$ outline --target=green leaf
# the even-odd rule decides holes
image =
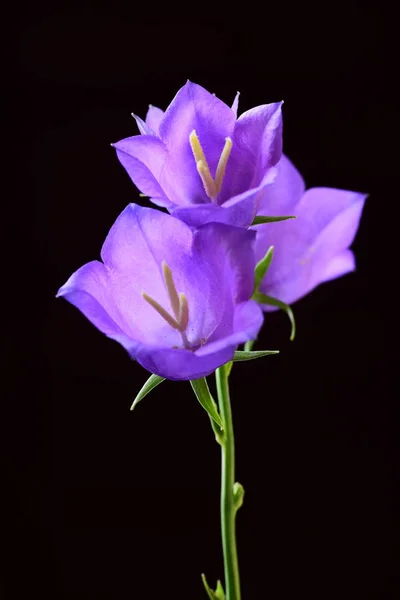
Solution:
[[[290,340],[293,341],[295,337],[296,331],[296,327],[294,315],[292,310],[290,306],[283,302],[277,299],[257,291],[253,294],[252,298],[258,302],[258,303],[263,304],[274,306],[283,310],[286,312],[290,320],[292,326]]]
[[[210,600],[216,600],[216,597],[214,592],[209,586],[207,582],[205,574],[201,574],[202,581],[208,596]]]
[[[152,374],[143,386],[137,395],[130,409],[132,411],[139,402],[151,391],[158,385],[163,382],[165,378]]]
[[[235,351],[233,361],[235,362],[242,361],[246,361],[255,359],[270,355],[278,354],[280,352],[278,351]]]
[[[274,251],[274,247],[270,246],[267,251],[265,255],[257,264],[255,268],[254,292],[253,293],[257,292],[261,283],[264,278],[271,263],[273,257]]]
[[[248,352],[250,352],[252,349],[256,341],[256,339],[248,341],[247,341],[244,346],[244,350]]]
[[[225,600],[225,594],[220,580],[217,580],[217,585],[216,589],[215,594],[218,599],[219,600]]]
[[[199,401],[202,406],[217,425],[223,430],[224,428],[223,422],[218,412],[217,406],[215,402],[210,393],[206,379],[204,377],[199,379],[189,381]]]
[[[206,578],[204,574],[202,574],[201,577],[206,591],[210,600],[225,600],[225,594],[221,583],[219,579],[217,582],[217,586],[215,591],[212,590],[209,586],[207,582]]]
[[[245,491],[241,483],[235,482],[233,488],[233,494],[235,511],[237,511],[243,504]]]
[[[283,221],[298,218],[295,216],[271,216],[271,217],[259,215],[254,218],[254,219],[251,225],[253,226],[256,225],[267,223]]]

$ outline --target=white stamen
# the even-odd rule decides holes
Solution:
[[[186,296],[182,293],[180,293],[179,296],[180,306],[178,324],[179,322],[180,329],[181,331],[185,331],[187,327],[189,318],[188,302]]]
[[[162,263],[163,275],[170,301],[173,312],[177,321],[179,320],[180,301],[174,282],[171,270],[164,260]]]
[[[224,147],[220,156],[215,177],[215,181],[217,192],[217,194],[220,193],[228,161],[232,148],[232,142],[231,138],[227,137],[225,143]]]
[[[143,291],[142,292],[142,296],[160,315],[170,326],[179,331],[180,330],[180,326],[176,320],[154,299]]]
[[[205,191],[207,195],[210,199],[214,200],[217,194],[217,189],[207,164],[205,164],[201,159],[197,163],[197,170],[201,178]]]
[[[178,294],[174,282],[172,272],[164,260],[162,266],[163,275],[171,305],[175,318],[172,317],[168,311],[153,298],[143,291],[142,292],[142,296],[147,303],[151,305],[166,322],[174,329],[178,330],[181,335],[184,347],[189,350],[191,347],[186,334],[186,330],[188,325],[189,315],[188,302],[184,293]]]

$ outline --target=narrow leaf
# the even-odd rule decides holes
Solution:
[[[206,410],[209,415],[222,430],[224,428],[222,420],[218,412],[217,406],[215,402],[210,393],[206,379],[204,377],[202,378],[190,381],[190,382],[194,392],[203,408]]]
[[[233,366],[233,361],[228,361],[230,362],[226,363],[226,375],[229,376]]]
[[[296,331],[296,327],[294,315],[292,310],[290,306],[283,302],[277,299],[257,291],[257,292],[253,294],[252,298],[258,302],[258,303],[263,304],[274,306],[283,310],[286,312],[290,320],[292,326],[290,340],[293,341],[295,337]]]
[[[137,395],[130,409],[132,411],[139,402],[153,389],[158,385],[166,379],[154,374],[152,374],[143,386]]]
[[[283,221],[298,218],[295,216],[269,216],[271,217],[259,215],[254,218],[254,219],[251,225],[253,226],[256,225],[267,223]]]
[[[205,574],[201,574],[202,581],[208,596],[210,600],[219,600],[218,596],[216,594],[209,586],[207,582]]]
[[[267,272],[271,263],[273,257],[274,251],[274,247],[270,246],[267,251],[265,255],[257,264],[255,268],[254,293],[258,291],[259,287]]]
[[[233,361],[235,362],[242,361],[246,361],[255,359],[270,355],[278,354],[280,352],[278,351],[235,351]]]

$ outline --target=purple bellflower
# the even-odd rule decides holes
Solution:
[[[279,162],[282,151],[282,127],[281,102],[258,106],[244,113],[237,119],[238,94],[231,108],[200,86],[189,81],[178,92],[165,112],[150,105],[145,121],[134,115],[141,135],[132,136],[113,144],[120,161],[139,190],[156,204],[167,208],[169,212],[193,227],[213,221],[245,227],[250,226],[256,214],[262,191],[275,179],[277,172],[275,166]]]
[[[279,167],[279,172],[275,182],[264,191],[259,210],[260,214],[276,215],[288,214],[295,215],[297,219],[284,221],[272,226],[268,224],[254,226],[257,232],[256,245],[256,260],[261,260],[270,246],[275,246],[272,262],[259,288],[260,292],[290,304],[307,294],[319,284],[346,274],[355,269],[355,258],[349,247],[352,243],[357,231],[366,196],[360,193],[330,188],[319,187],[306,190],[302,176],[287,157],[283,155]],[[265,310],[275,310],[270,306],[262,305]]]
[[[256,232],[220,223],[209,223],[195,231],[178,219],[161,211],[131,204],[119,216],[110,231],[102,247],[101,256],[103,262],[92,261],[77,270],[61,288],[58,293],[74,305],[102,332],[119,343],[145,368],[157,375],[174,380],[196,379],[210,374],[218,367],[231,360],[238,344],[255,338],[263,322],[263,315],[260,306],[250,298],[252,294],[255,263],[254,249]]]

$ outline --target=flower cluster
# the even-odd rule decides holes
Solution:
[[[140,133],[113,144],[120,161],[139,190],[155,204],[166,208],[169,213],[132,204],[123,211],[109,232],[101,252],[102,262],[93,261],[78,269],[57,293],[81,310],[98,329],[124,346],[131,356],[151,372],[165,378],[194,380],[205,376],[232,359],[238,344],[255,339],[263,323],[263,310],[274,310],[273,306],[259,299],[273,297],[285,303],[292,303],[323,282],[354,270],[354,257],[349,248],[357,230],[365,199],[364,194],[328,188],[305,189],[303,178],[282,151],[282,102],[255,107],[237,118],[238,95],[231,108],[199,85],[188,82],[179,91],[165,112],[150,105],[145,121],[135,116]],[[254,295],[254,270],[273,245],[274,259],[258,287],[260,294]],[[286,215],[298,217],[276,223],[266,221]]]

